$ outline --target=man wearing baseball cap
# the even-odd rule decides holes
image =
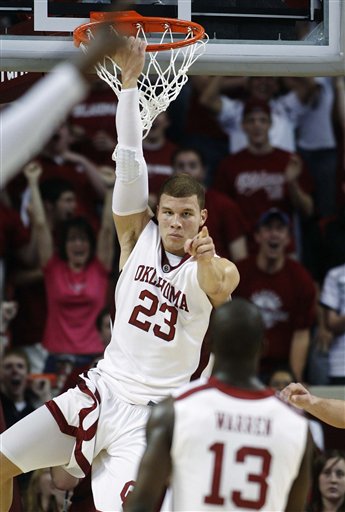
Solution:
[[[281,222],[282,225],[288,226],[290,225],[290,221],[289,217],[286,213],[281,210],[277,208],[271,208],[263,213],[259,219],[257,225],[257,229],[261,226],[270,224],[270,221],[275,219]]]
[[[277,208],[272,208],[262,213],[256,224],[255,239],[259,248],[257,255],[248,258],[238,263],[241,280],[235,295],[248,299],[257,305],[261,311],[266,329],[266,344],[261,361],[260,372],[263,379],[283,364],[289,363],[292,370],[296,376],[297,380],[302,380],[310,339],[310,330],[315,318],[316,290],[311,277],[302,265],[285,254],[290,240],[290,220],[288,215],[283,211]]]

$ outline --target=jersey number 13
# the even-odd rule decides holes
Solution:
[[[261,510],[265,504],[268,487],[267,479],[269,474],[272,456],[267,449],[261,448],[243,446],[236,451],[235,456],[235,460],[236,464],[245,463],[247,458],[252,457],[261,459],[261,471],[247,474],[247,481],[257,485],[257,500],[249,499],[239,490],[233,490],[230,494],[229,498],[234,504],[238,508],[257,510]],[[208,504],[220,505],[224,505],[225,501],[224,497],[220,495],[220,488],[225,446],[224,443],[214,443],[208,448],[214,455],[214,465],[211,488],[210,492],[204,498],[204,502]]]

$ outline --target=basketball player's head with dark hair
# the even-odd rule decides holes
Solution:
[[[203,186],[194,178],[187,174],[177,174],[169,178],[161,188],[159,195],[159,200],[156,212],[162,244],[166,252],[182,257],[185,253],[185,243],[197,236],[200,230],[205,223],[207,218],[207,211],[204,207],[205,203],[205,192]]]
[[[230,361],[235,364],[242,361],[251,361],[255,362],[259,356],[264,340],[264,334],[265,330],[260,311],[253,303],[241,298],[236,298],[224,304],[215,310],[211,318],[211,324],[212,350],[215,354],[216,360]]]
[[[171,176],[162,186],[159,192],[158,199],[158,205],[160,201],[163,194],[177,198],[186,198],[191,196],[196,195],[200,209],[201,211],[205,206],[205,191],[203,186],[194,178],[188,174],[184,173]]]

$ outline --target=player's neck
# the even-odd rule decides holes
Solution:
[[[257,377],[256,364],[254,365],[249,363],[245,364],[227,363],[222,362],[218,364],[216,362],[212,375],[220,381],[226,384],[243,389],[264,389],[265,387]]]

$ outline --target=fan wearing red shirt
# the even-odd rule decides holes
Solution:
[[[245,258],[247,254],[246,225],[245,221],[236,203],[219,191],[211,188],[206,188],[205,193],[205,203],[209,213],[206,224],[213,238],[217,254],[222,257],[228,258],[235,262]],[[186,147],[177,150],[174,154],[172,161],[174,173],[185,173],[191,175],[204,185],[206,176],[206,168],[203,156],[196,148]]]
[[[48,308],[43,344],[50,354],[45,371],[55,371],[54,365],[62,355],[72,355],[81,364],[91,361],[95,355],[103,352],[104,346],[96,326],[96,318],[105,304],[108,285],[108,280],[113,258],[114,232],[110,207],[112,195],[111,187],[107,189],[101,228],[96,241],[91,227],[85,219],[79,217],[66,220],[61,227],[61,238],[58,253],[54,255],[54,246],[52,234],[47,222],[47,218],[38,186],[41,168],[37,163],[31,163],[24,169],[30,188],[32,200],[33,222],[37,235],[37,246],[40,264],[44,274]],[[113,183],[114,179],[112,170],[110,170],[111,176],[102,175],[105,182]]]
[[[258,218],[267,210],[273,207],[281,209],[290,216],[296,211],[304,217],[310,217],[313,212],[313,202],[310,194],[312,189],[312,181],[300,157],[295,154],[273,147],[269,140],[269,130],[271,126],[271,111],[268,103],[257,99],[247,100],[244,108],[242,125],[248,140],[248,147],[233,155],[227,156],[221,163],[215,179],[215,187],[225,193],[237,203],[247,222],[251,233],[254,233]],[[251,252],[254,252],[254,244],[250,245]]]
[[[46,296],[43,278],[35,249],[35,257],[31,265],[16,265],[13,274],[15,281],[14,298],[17,302],[20,314],[15,317],[11,326],[13,342],[16,346],[24,346],[31,360],[31,368],[33,373],[40,373],[44,370],[40,366],[45,355],[41,353],[42,359],[37,359],[37,351],[42,341],[45,321],[47,314]],[[73,186],[67,181],[60,178],[51,178],[40,183],[40,192],[44,206],[48,226],[52,232],[55,246],[57,246],[57,233],[59,224],[75,215],[77,205],[75,192]],[[36,358],[32,359],[32,349]]]
[[[285,213],[277,209],[270,209],[262,215],[258,223],[255,235],[259,248],[258,254],[238,263],[241,279],[236,294],[251,301],[257,305],[261,311],[266,329],[266,343],[261,361],[261,373],[263,378],[285,363],[289,364],[298,381],[302,381],[310,340],[310,330],[315,319],[316,293],[314,284],[309,274],[300,263],[286,256],[285,251],[289,241],[289,219]]]

